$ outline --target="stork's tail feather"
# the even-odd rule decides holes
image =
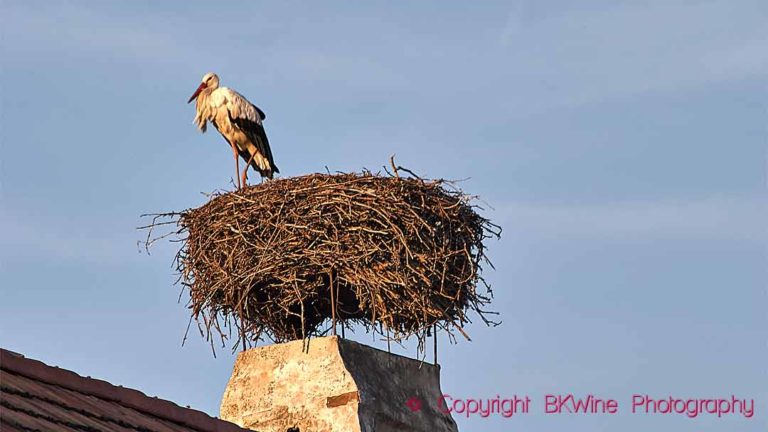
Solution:
[[[257,169],[262,177],[267,179],[272,180],[273,178],[274,173],[279,173],[279,169],[276,166],[272,165],[271,169]]]
[[[260,173],[261,177],[265,177],[269,179],[273,179],[273,173],[280,173],[276,166],[272,165],[264,158],[261,165],[254,160],[251,165],[253,169]]]
[[[251,153],[247,150],[239,150],[241,158],[247,162],[250,160],[250,167],[252,168],[260,174],[262,178],[272,179],[274,173],[279,173],[279,169],[266,158],[257,151],[256,151],[252,158]]]

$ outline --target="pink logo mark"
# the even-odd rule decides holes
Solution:
[[[416,412],[421,410],[422,406],[422,400],[415,396],[413,396],[406,401],[406,405],[412,412]]]

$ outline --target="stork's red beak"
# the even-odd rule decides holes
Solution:
[[[206,84],[205,83],[201,83],[199,86],[189,99],[188,102],[189,103],[190,103],[197,98],[201,91],[206,88]]]

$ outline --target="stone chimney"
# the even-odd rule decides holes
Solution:
[[[399,431],[432,432],[458,432],[457,426],[449,414],[441,411],[438,404],[441,393],[439,382],[439,366],[392,354],[351,341],[335,337],[311,338],[305,351],[302,340],[256,348],[239,353],[221,404],[220,417],[244,427],[263,432],[390,432]]]

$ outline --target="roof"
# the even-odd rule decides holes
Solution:
[[[200,411],[181,407],[169,401],[148,396],[136,390],[113,385],[105,381],[83,377],[71,371],[50,366],[8,350],[0,349],[0,428],[3,432],[30,431],[75,431],[98,432],[102,431],[129,432],[240,432],[249,431],[229,422],[211,417]]]

